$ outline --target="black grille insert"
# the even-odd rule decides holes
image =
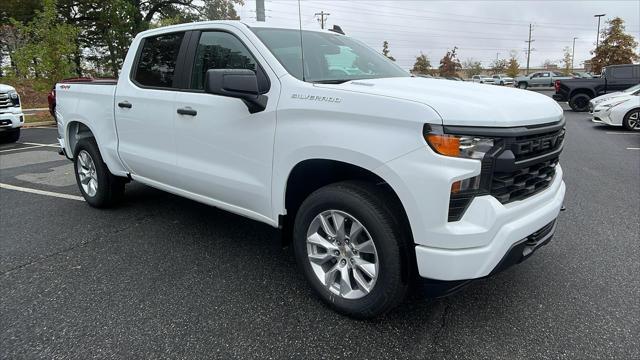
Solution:
[[[502,204],[523,199],[533,195],[547,188],[551,183],[555,175],[555,169],[558,163],[558,158],[556,157],[512,172],[502,173],[497,172],[493,174],[490,194],[500,201]]]

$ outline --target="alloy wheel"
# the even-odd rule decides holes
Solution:
[[[360,221],[348,213],[337,210],[327,210],[317,215],[312,221],[307,232],[307,255],[312,269],[319,281],[331,292],[345,299],[358,299],[364,297],[373,290],[379,273],[379,261],[375,244],[370,234]]]
[[[627,122],[630,128],[636,130],[640,130],[640,111],[637,111],[630,114],[627,120]]]
[[[78,161],[77,172],[79,176],[80,184],[83,190],[88,196],[92,197],[96,195],[98,188],[98,181],[97,177],[95,164],[92,158],[89,153],[85,150],[81,150],[78,154]]]

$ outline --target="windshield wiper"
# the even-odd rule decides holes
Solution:
[[[324,80],[312,81],[312,83],[325,84],[340,84],[346,82],[354,80],[352,79],[334,79],[332,80]]]

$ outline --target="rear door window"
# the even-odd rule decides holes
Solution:
[[[165,88],[174,88],[175,71],[178,55],[184,34],[181,32],[149,37],[144,39],[136,68],[134,80],[139,84],[146,87]]]
[[[623,79],[632,78],[633,76],[633,68],[630,66],[626,66],[624,67],[615,67],[611,68],[608,70],[608,74],[612,76],[612,78],[619,79]]]

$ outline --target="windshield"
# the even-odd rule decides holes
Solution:
[[[396,77],[409,77],[408,73],[388,59],[367,46],[353,39],[342,35],[309,31],[302,31],[302,43],[304,47],[304,55],[301,51],[300,31],[288,29],[262,28],[252,28],[251,30],[256,34],[288,72],[297,79],[309,82],[338,83],[353,80],[362,79]],[[302,56],[304,56],[304,69],[302,65]]]

